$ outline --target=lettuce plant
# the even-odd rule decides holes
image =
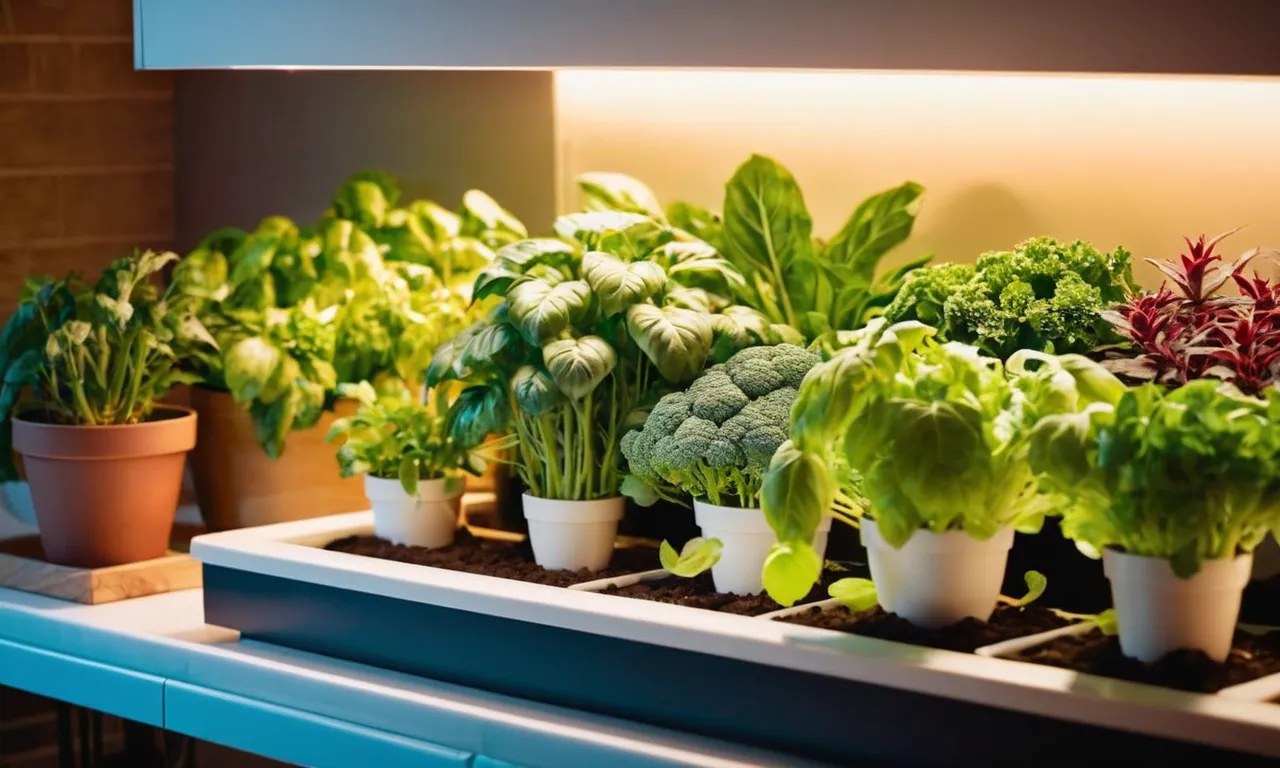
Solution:
[[[1120,339],[1100,313],[1132,292],[1131,256],[1123,247],[1106,254],[1084,241],[1065,243],[1046,237],[1027,239],[1011,250],[983,253],[974,264],[940,264],[913,272],[883,314],[891,322],[915,320],[938,327],[939,339],[973,344],[989,355],[1003,359],[1023,348],[1055,353],[1084,353]]]
[[[1171,390],[1149,383],[1098,402],[1080,413],[1055,415],[1042,420],[1033,433],[1029,458],[1032,468],[1043,475],[1045,485],[1071,501],[1063,509],[1063,530],[1085,554],[1096,558],[1108,546],[1131,554],[1167,559],[1179,577],[1195,575],[1204,560],[1225,558],[1252,551],[1270,531],[1280,530],[1280,431],[1274,426],[1280,415],[1280,393],[1269,389],[1266,400],[1248,396],[1208,378]]]
[[[18,480],[12,449],[12,415],[17,408],[33,411],[52,423],[85,426],[118,425],[145,421],[158,401],[176,384],[193,382],[194,375],[180,367],[183,360],[201,348],[216,349],[215,342],[196,316],[194,300],[171,287],[161,291],[152,281],[165,266],[178,258],[175,254],[147,251],[114,261],[91,287],[74,276],[62,279],[29,279],[21,292],[20,304],[0,334],[0,417],[0,481]],[[19,402],[25,392],[35,395],[32,402]]]
[[[735,334],[717,326],[712,310],[728,303],[713,289],[742,278],[700,241],[643,214],[612,211],[591,211],[559,217],[554,226],[559,237],[522,240],[500,248],[493,263],[478,276],[474,292],[476,299],[501,298],[488,317],[439,349],[428,373],[428,385],[456,378],[473,382],[461,392],[451,411],[451,432],[464,442],[510,429],[519,437],[515,465],[532,496],[583,501],[618,496],[621,481],[620,440],[629,427],[641,424],[647,411],[663,393],[698,376],[715,347],[728,354],[743,346],[774,341],[770,328],[756,318],[731,318]]]
[[[1133,347],[1109,357],[1104,363],[1110,369],[1136,382],[1152,381],[1174,387],[1202,377],[1229,381],[1246,394],[1257,394],[1280,380],[1280,287],[1257,275],[1245,276],[1244,268],[1263,251],[1255,248],[1228,264],[1213,249],[1236,229],[1207,240],[1202,234],[1195,242],[1186,237],[1188,252],[1175,262],[1148,261],[1160,269],[1169,280],[1157,291],[1133,294],[1114,309],[1101,313]],[[1222,290],[1230,284],[1240,291],[1238,296],[1223,295]]]
[[[371,381],[381,390],[415,391],[420,388],[435,348],[482,315],[485,305],[468,306],[467,292],[450,290],[440,275],[468,279],[493,256],[483,242],[474,253],[442,236],[426,255],[425,245],[394,234],[407,212],[391,207],[399,191],[386,174],[364,173],[344,185],[314,231],[281,217],[268,217],[251,233],[228,227],[210,234],[176,267],[175,282],[181,292],[197,300],[201,317],[220,343],[220,352],[198,355],[194,364],[203,384],[228,391],[252,416],[260,443],[270,456],[279,456],[289,431],[312,426],[336,398],[338,384]],[[490,201],[458,219],[487,242],[500,242],[522,226]],[[441,220],[454,215],[442,209]]]
[[[346,384],[339,386],[339,394],[357,400],[359,408],[355,415],[335,421],[328,434],[328,441],[344,440],[336,455],[342,478],[365,474],[384,479],[397,479],[407,494],[416,495],[420,480],[442,479],[458,479],[464,471],[478,476],[485,470],[485,461],[478,451],[478,445],[460,443],[449,434],[447,417],[449,404],[448,388],[438,388],[421,400],[405,393],[379,394],[369,382],[362,382],[356,385]]]
[[[722,216],[687,202],[675,202],[664,211],[652,191],[638,180],[616,173],[586,173],[578,182],[589,208],[642,214],[663,221],[708,243],[746,279],[733,287],[735,300],[760,312],[770,323],[786,325],[810,339],[830,329],[858,329],[891,302],[908,274],[931,259],[926,255],[885,273],[876,274],[883,257],[911,234],[924,189],[910,181],[871,196],[857,206],[841,229],[827,242],[812,236],[812,221],[798,183],[789,171],[770,158],[755,154],[737,169],[726,185]]]
[[[779,539],[765,564],[764,583],[770,595],[785,606],[805,595],[820,575],[821,562],[809,543],[823,514],[856,525],[864,514],[870,516],[887,542],[900,547],[917,531],[961,530],[982,541],[1010,526],[1021,532],[1037,532],[1052,503],[1039,489],[1027,459],[1032,428],[1045,415],[1075,411],[1123,386],[1093,362],[1078,356],[1054,357],[1031,351],[1020,352],[1006,365],[958,342],[936,343],[934,328],[912,321],[889,325],[879,318],[858,334],[857,340],[814,368],[802,384],[792,413],[791,440],[779,448],[764,479],[761,506]],[[866,500],[865,509],[841,485],[856,475]]]

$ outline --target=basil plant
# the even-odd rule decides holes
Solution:
[[[763,577],[768,594],[785,606],[804,596],[818,579],[822,563],[810,544],[820,519],[827,514],[852,525],[874,524],[889,545],[901,547],[920,529],[937,533],[958,529],[982,541],[1007,528],[1034,534],[1055,505],[1052,496],[1042,492],[1028,460],[1033,429],[1045,416],[1077,412],[1124,389],[1121,383],[1097,364],[1076,354],[1057,357],[1027,350],[1015,354],[1006,365],[966,344],[934,342],[934,328],[912,321],[891,325],[878,318],[804,378],[792,412],[790,441],[779,447],[765,476],[761,497],[764,513],[779,539],[766,560]]]
[[[556,238],[524,239],[500,248],[492,264],[477,277],[474,293],[477,300],[500,299],[485,319],[438,349],[428,374],[428,386],[450,379],[470,381],[450,410],[451,428],[460,444],[474,444],[477,436],[513,431],[518,440],[514,463],[531,496],[581,501],[618,496],[622,477],[620,441],[628,429],[642,425],[646,413],[663,393],[698,376],[709,358],[727,357],[742,347],[779,341],[782,333],[750,309],[730,307],[729,286],[742,282],[741,276],[705,242],[644,214],[610,211],[592,211],[561,216],[555,223]]]

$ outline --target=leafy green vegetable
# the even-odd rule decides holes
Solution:
[[[1108,546],[1133,554],[1168,559],[1175,573],[1183,578],[1196,574],[1204,560],[1226,558],[1252,551],[1270,531],[1280,530],[1280,432],[1274,426],[1280,414],[1280,392],[1269,390],[1266,400],[1247,396],[1207,378],[1168,392],[1156,384],[1146,384],[1082,412],[1045,419],[1034,431],[1029,458],[1033,470],[1045,474],[1045,483],[1071,501],[1063,510],[1063,531],[1085,553],[1096,558]]]
[[[399,207],[400,191],[396,179],[381,171],[362,171],[340,188],[314,231],[281,217],[265,218],[253,232],[222,228],[206,237],[174,270],[176,292],[197,302],[199,316],[219,342],[221,351],[210,349],[197,354],[192,362],[203,384],[227,390],[250,411],[259,440],[270,456],[280,456],[289,431],[312,425],[337,396],[338,383],[372,382],[379,390],[404,394],[418,390],[437,347],[490,310],[492,302],[469,304],[470,280],[494,258],[491,248],[523,232],[523,225],[489,198],[476,190],[464,196],[462,213],[455,214],[425,200]]]
[[[420,480],[458,477],[462,470],[476,475],[483,474],[485,460],[478,452],[479,443],[465,444],[458,441],[449,433],[447,417],[449,402],[447,389],[440,389],[428,394],[426,405],[401,393],[380,396],[367,381],[356,385],[344,384],[339,387],[340,395],[358,400],[360,407],[354,416],[336,420],[326,438],[331,442],[342,440],[337,456],[342,478],[365,474],[386,479],[398,479],[407,494],[416,495]]]
[[[1081,353],[1120,339],[1099,313],[1119,301],[1134,289],[1131,272],[1131,254],[1122,248],[1104,254],[1085,242],[1062,243],[1046,236],[1023,241],[1010,251],[984,253],[975,265],[941,264],[912,272],[883,314],[890,323],[913,319],[939,328],[939,339],[977,345],[985,354],[1004,359],[1020,348],[1059,353]]]
[[[723,545],[719,538],[705,539],[698,537],[686,542],[679,555],[667,541],[662,541],[659,552],[660,562],[664,570],[675,576],[683,578],[692,578],[708,570],[718,562],[721,556]]]
[[[129,424],[147,420],[158,400],[177,384],[193,382],[194,376],[181,368],[182,361],[201,347],[215,348],[215,342],[196,316],[196,301],[171,288],[161,292],[151,281],[164,267],[177,259],[175,253],[136,252],[111,264],[91,288],[76,277],[29,279],[21,291],[20,304],[0,334],[0,476],[6,482],[18,479],[12,456],[12,416],[24,410],[35,411],[52,423],[87,426]],[[34,402],[20,402],[25,391],[34,393]]]
[[[1033,426],[1044,416],[1079,410],[1089,404],[1078,379],[1111,376],[1083,357],[1065,364],[1054,357],[1033,352],[1019,353],[1005,366],[968,345],[933,342],[934,329],[912,321],[893,325],[877,319],[859,334],[857,341],[814,368],[802,383],[792,413],[790,439],[773,457],[761,491],[762,507],[780,542],[766,563],[764,582],[772,597],[786,606],[806,594],[819,574],[809,542],[824,513],[855,525],[865,511],[888,543],[901,547],[918,530],[937,532],[959,529],[982,541],[1009,527],[1035,533],[1053,504],[1040,491],[1027,460]],[[841,476],[843,466],[857,474],[867,501],[866,508],[844,490],[850,475]]]
[[[1008,601],[1008,604],[1015,607],[1024,607],[1038,600],[1043,594],[1047,587],[1047,578],[1041,573],[1037,571],[1031,570],[1024,573],[1024,580],[1028,591],[1022,598]]]
[[[921,257],[879,276],[875,273],[885,255],[909,236],[920,207],[923,187],[911,181],[863,200],[837,234],[827,243],[813,237],[812,221],[798,184],[790,172],[770,158],[753,154],[726,184],[723,218],[704,208],[683,201],[670,204],[665,217],[652,190],[634,178],[616,173],[588,173],[577,179],[590,211],[608,211],[642,217],[673,228],[677,246],[689,239],[706,249],[701,260],[692,259],[686,268],[703,270],[711,281],[729,265],[737,277],[714,286],[762,315],[767,325],[788,326],[797,336],[777,340],[798,342],[829,330],[858,328],[892,301],[908,274],[930,259]]]
[[[439,348],[428,371],[428,383],[465,379],[471,382],[452,409],[453,429],[473,433],[479,420],[494,433],[512,428],[520,441],[516,465],[531,494],[545,498],[590,499],[616,496],[623,486],[619,439],[665,392],[694,378],[704,367],[716,338],[711,311],[729,305],[728,297],[714,295],[715,287],[742,283],[742,278],[708,246],[641,212],[633,189],[615,179],[597,179],[592,194],[632,210],[594,209],[560,217],[553,227],[560,237],[525,239],[503,246],[477,278],[474,295],[501,301],[487,317]],[[764,318],[734,316],[754,328],[720,344],[725,355],[773,336]],[[495,393],[504,393],[507,405],[498,418],[472,404],[492,401]],[[635,483],[627,483],[629,492],[645,494]]]
[[[747,348],[702,374],[685,390],[665,395],[650,412],[642,428],[624,434],[620,447],[632,475],[640,483],[627,486],[641,503],[662,498],[678,501],[682,493],[719,505],[728,504],[749,508],[757,506],[763,474],[778,447],[786,440],[791,407],[802,379],[819,361],[817,356],[799,347],[784,345]]]
[[[870,579],[858,578],[845,578],[837,581],[828,588],[829,596],[839,601],[843,605],[855,612],[866,610],[878,605],[878,595],[875,585]]]

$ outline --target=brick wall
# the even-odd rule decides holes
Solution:
[[[0,318],[11,313],[24,275],[78,271],[89,277],[134,246],[169,247],[173,231],[172,74],[134,71],[132,49],[132,5],[130,0],[0,0]]]

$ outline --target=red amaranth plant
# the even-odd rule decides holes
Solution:
[[[1280,380],[1280,287],[1257,275],[1243,275],[1244,267],[1263,250],[1255,247],[1231,263],[1224,263],[1213,248],[1238,228],[1206,240],[1202,234],[1195,242],[1185,238],[1189,250],[1176,261],[1163,262],[1147,259],[1170,279],[1173,289],[1165,282],[1158,291],[1132,295],[1115,309],[1102,314],[1134,348],[1103,362],[1113,372],[1137,381],[1154,381],[1175,387],[1198,378],[1215,378],[1234,383],[1244,393],[1255,394]],[[1229,297],[1219,293],[1232,280],[1242,295]]]

